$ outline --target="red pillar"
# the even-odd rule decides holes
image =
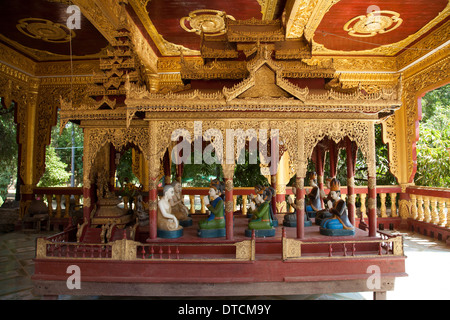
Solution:
[[[296,180],[296,190],[297,208],[296,212],[297,218],[297,238],[299,239],[303,239],[304,237],[304,229],[305,209],[304,198],[305,200],[304,178],[302,177],[297,177]]]
[[[83,198],[85,199],[89,199],[89,201],[84,200],[83,211],[83,215],[84,221],[88,221],[88,222],[90,226],[90,217],[93,207],[97,200],[95,190],[92,186],[88,188],[84,187],[83,188]]]
[[[330,176],[331,178],[336,177],[337,173],[338,152],[337,146],[335,142],[333,140],[329,140],[329,145],[330,165]]]
[[[324,191],[324,157],[325,153],[323,149],[318,145],[315,148],[315,152],[316,160],[315,165],[317,176],[317,184],[320,191]],[[324,200],[321,198],[322,207],[325,208]]]
[[[157,189],[157,183],[156,179],[154,179],[150,178],[149,197],[149,238],[152,239],[156,239],[157,237],[157,200],[158,202],[157,194],[158,190]]]
[[[184,163],[181,163],[176,165],[176,180],[181,183],[182,181],[183,172],[184,168]]]
[[[376,196],[377,196],[376,189],[376,178],[374,177],[369,177],[368,180],[368,198],[369,196],[368,205],[369,209],[368,212],[368,221],[369,233],[369,237],[372,237],[376,236],[377,225],[377,221]]]
[[[277,199],[276,184],[276,180],[277,178],[276,173],[275,175],[271,175],[271,186],[275,191],[274,195],[273,196],[271,201],[272,211],[275,214],[273,215],[277,214],[277,210],[276,205]],[[284,199],[283,200],[284,202]]]
[[[354,226],[355,224],[355,206],[354,193],[355,195],[354,188],[354,160],[353,153],[354,155],[353,148],[353,142],[348,138],[346,138],[346,143],[347,165],[347,202],[348,214],[350,223]]]
[[[232,240],[234,236],[233,219],[233,179],[229,179],[225,178],[225,203],[226,225],[226,239],[228,240]]]
[[[164,180],[166,186],[172,182],[171,171],[171,165],[170,156],[168,150],[166,150],[166,151],[163,158],[163,162]]]

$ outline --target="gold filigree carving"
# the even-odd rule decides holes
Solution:
[[[286,260],[290,258],[300,258],[301,256],[301,248],[302,242],[294,239],[291,239],[283,237],[283,260]]]
[[[365,15],[358,16],[348,21],[343,27],[345,31],[347,31],[350,36],[357,37],[372,37],[378,34],[388,33],[396,29],[401,25],[403,21],[400,17],[399,13],[392,11],[383,10],[379,11],[374,11],[369,13]]]
[[[35,39],[39,39],[47,42],[56,43],[60,43],[69,42],[72,37],[73,39],[76,35],[74,30],[70,30],[67,26],[44,19],[38,18],[26,18],[18,21],[17,28],[20,32],[30,37]]]
[[[203,33],[213,36],[221,35],[226,33],[226,19],[235,20],[233,16],[228,15],[223,11],[203,9],[199,9],[201,10],[196,10],[189,13],[188,17],[184,17],[180,19],[180,24],[183,29],[188,32],[194,32],[199,35]]]

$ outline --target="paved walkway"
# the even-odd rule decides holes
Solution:
[[[387,300],[433,300],[450,299],[450,274],[449,270],[450,262],[450,247],[446,247],[444,242],[435,241],[420,235],[409,233],[401,233],[404,237],[405,254],[407,255],[406,264],[406,272],[410,276],[396,279],[395,290],[387,292]],[[32,294],[32,283],[30,278],[34,271],[33,259],[35,255],[35,244],[36,238],[44,234],[27,234],[20,232],[0,234],[0,300],[38,300],[42,298]],[[320,295],[270,296],[245,298],[248,299],[297,300],[357,300],[372,299],[372,293],[365,292],[361,293],[325,294]],[[59,296],[59,299],[69,300],[76,299],[105,299],[109,297],[91,297]]]

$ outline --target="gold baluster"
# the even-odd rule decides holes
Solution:
[[[424,222],[430,223],[431,221],[430,201],[430,197],[429,196],[425,196],[424,199]]]
[[[416,195],[412,194],[410,195],[411,203],[411,214],[413,219],[416,220],[418,219],[417,202],[417,200]]]
[[[206,213],[206,209],[205,204],[204,197],[200,196],[201,204],[201,212],[202,214]]]
[[[446,219],[445,210],[445,199],[443,198],[439,198],[439,226],[444,227],[446,226],[446,222],[448,223],[450,222]]]
[[[195,195],[189,195],[190,205],[190,212],[191,214],[195,214]]]
[[[391,205],[391,217],[398,217],[397,211],[396,200],[397,194],[395,193],[390,193]]]
[[[448,205],[448,201],[444,202],[443,208],[445,208],[445,206],[447,203],[447,222],[445,226],[446,228],[450,228],[450,208],[448,208],[449,207]]]
[[[51,194],[47,194],[46,196],[48,204],[48,211],[49,217],[53,217],[53,210],[52,205],[53,195]]]
[[[360,199],[361,205],[360,209],[361,213],[361,217],[365,219],[367,218],[366,198],[367,194],[364,193],[360,194]]]
[[[236,210],[237,195],[233,195],[233,212],[237,211]]]
[[[243,215],[247,215],[247,200],[248,196],[246,195],[242,195],[242,213]]]
[[[439,213],[437,207],[437,203],[438,199],[436,197],[432,197],[430,198],[431,204],[431,222],[438,225],[439,223]]]
[[[61,195],[55,195],[56,203],[56,213],[55,217],[57,218],[61,218]]]
[[[70,195],[67,194],[63,197],[65,197],[65,213],[64,217],[67,218],[70,216]]]
[[[380,217],[387,217],[386,210],[386,193],[380,193],[380,203],[381,201],[380,214],[381,214]]]
[[[423,202],[423,196],[419,195],[417,197],[418,216],[418,221],[424,221],[424,217]]]

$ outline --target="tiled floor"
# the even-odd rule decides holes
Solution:
[[[387,293],[387,300],[405,300],[450,299],[450,273],[448,269],[450,262],[450,247],[446,247],[444,243],[411,233],[402,233],[404,237],[405,254],[407,255],[406,270],[408,277],[396,279],[395,290]],[[0,234],[0,300],[38,300],[42,297],[33,295],[32,290],[33,285],[30,278],[34,271],[33,259],[35,254],[35,244],[36,238],[45,234],[27,234],[20,232]],[[299,299],[306,300],[355,300],[372,299],[372,294],[368,292],[355,293],[297,296],[253,297],[248,299],[295,300]],[[107,299],[107,297],[89,297],[59,296],[59,299],[90,299]]]

